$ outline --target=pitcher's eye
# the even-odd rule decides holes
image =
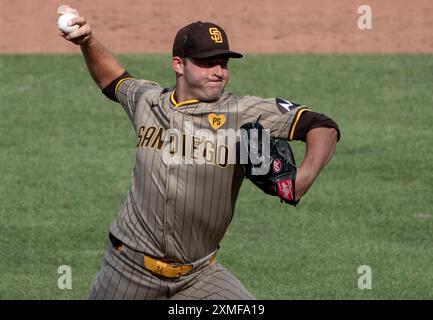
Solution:
[[[219,65],[223,68],[227,68],[228,64],[228,60],[224,59],[190,59],[195,65],[206,68],[210,68]]]

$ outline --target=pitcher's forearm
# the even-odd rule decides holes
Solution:
[[[108,85],[125,71],[125,68],[120,65],[114,55],[97,40],[94,35],[91,35],[88,40],[80,45],[86,64],[88,68],[89,72],[94,80],[101,89],[105,88]]]

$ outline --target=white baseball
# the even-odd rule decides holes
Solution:
[[[68,23],[70,20],[78,16],[74,14],[69,12],[70,13],[66,13],[60,16],[58,20],[58,28],[63,32],[67,34],[68,34],[78,29],[80,27],[77,25],[70,26]]]

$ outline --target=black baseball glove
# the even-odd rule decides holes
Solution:
[[[244,156],[242,163],[244,170],[245,176],[266,193],[274,196],[278,196],[281,200],[291,205],[296,206],[299,200],[295,201],[295,184],[297,169],[293,152],[287,140],[281,139],[277,139],[270,137],[261,124],[257,121],[254,123],[247,123],[241,126],[242,137],[241,142],[243,145],[243,152],[248,151],[248,164]],[[269,150],[261,143],[269,140]]]

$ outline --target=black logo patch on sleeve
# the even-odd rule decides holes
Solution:
[[[300,105],[296,103],[286,100],[278,98],[276,98],[276,104],[281,113],[285,113],[290,111],[297,107],[301,106]]]

